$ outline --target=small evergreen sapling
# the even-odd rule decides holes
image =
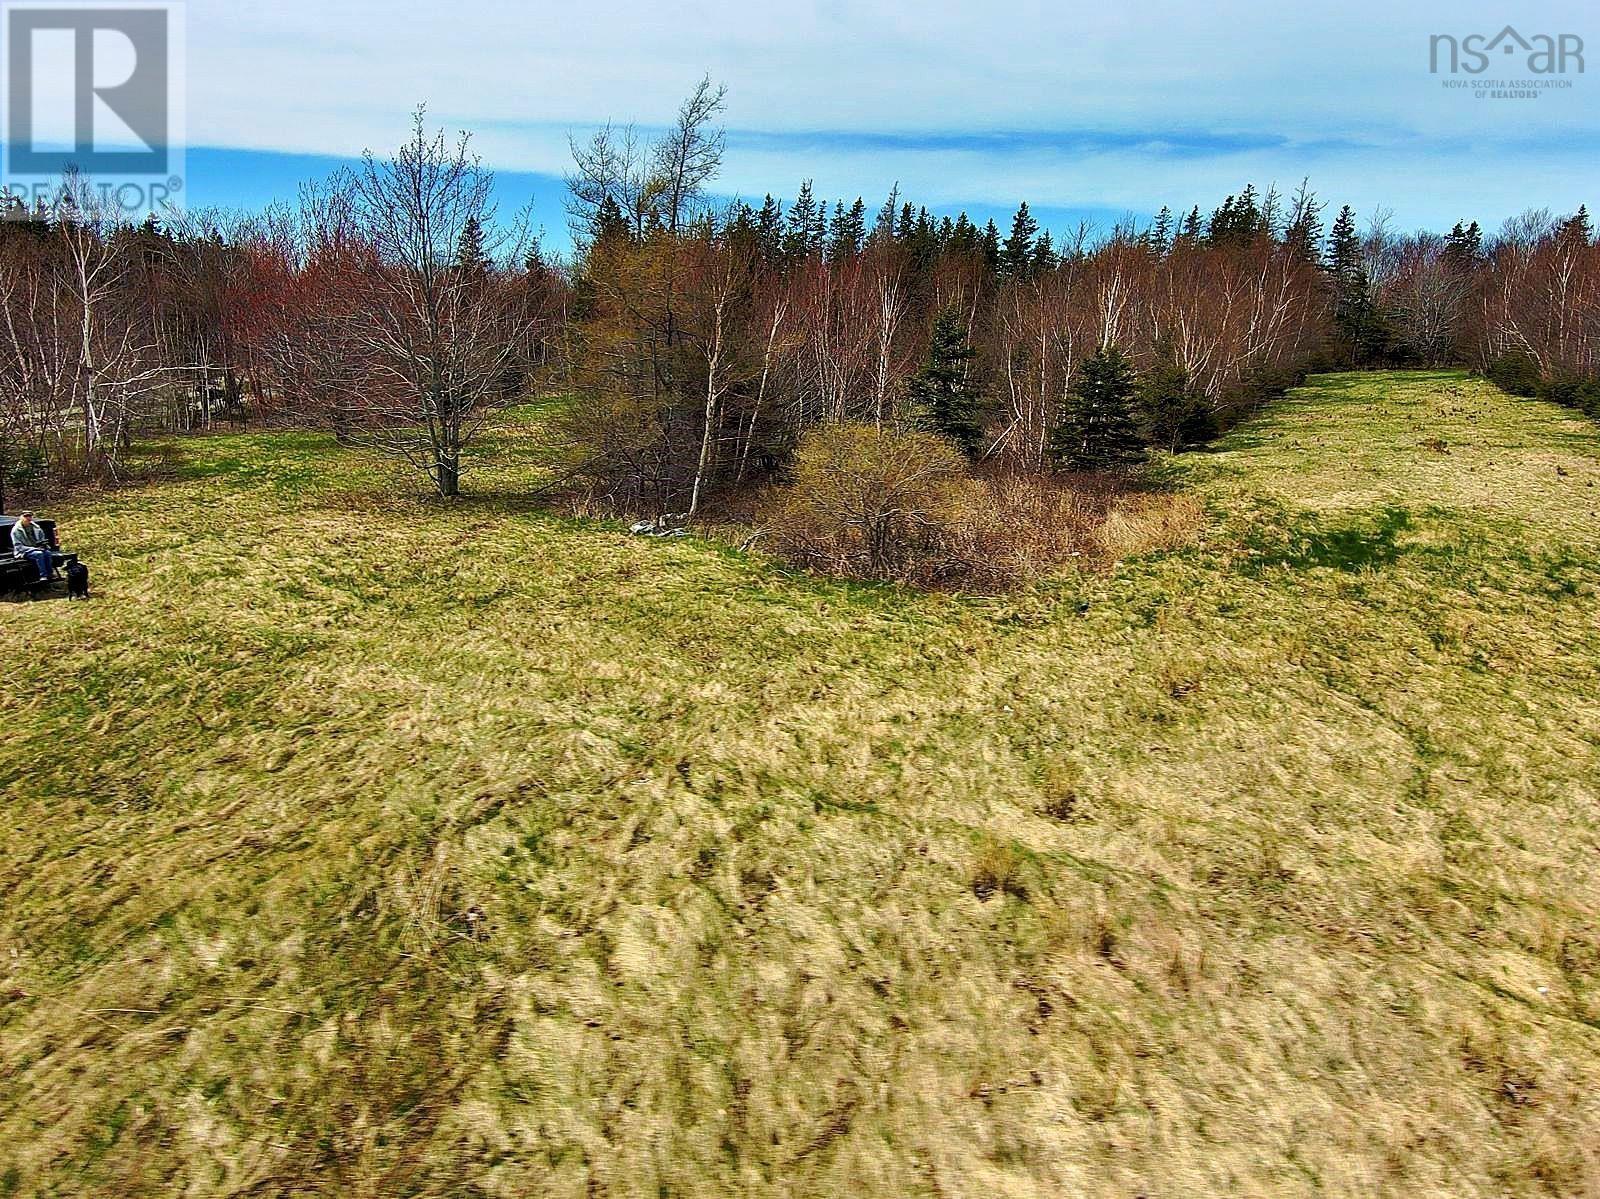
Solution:
[[[1064,468],[1086,470],[1112,469],[1134,464],[1144,457],[1144,444],[1140,434],[1137,407],[1137,388],[1133,367],[1117,345],[1104,346],[1080,365],[1077,378],[1068,392],[1049,446],[1053,457]]]
[[[958,445],[969,458],[976,457],[981,448],[982,430],[979,415],[979,399],[971,380],[970,365],[975,353],[968,340],[963,314],[959,309],[951,308],[940,313],[935,320],[925,363],[909,384],[909,392],[922,423],[928,428],[945,436]]]

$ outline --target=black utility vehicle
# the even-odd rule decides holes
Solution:
[[[35,566],[31,561],[15,557],[12,548],[11,531],[18,518],[12,515],[0,514],[0,592],[19,591],[39,583]],[[51,545],[53,563],[58,571],[66,564],[77,560],[75,555],[62,552],[56,534],[56,525],[53,520],[36,518],[36,522],[44,531]]]

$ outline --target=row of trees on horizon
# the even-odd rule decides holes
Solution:
[[[1348,206],[1332,211],[1304,184],[1291,196],[1247,186],[1212,210],[1162,211],[1149,226],[1047,232],[1023,203],[1006,229],[935,215],[894,191],[881,204],[822,202],[806,183],[791,202],[715,203],[710,195],[723,155],[720,90],[703,81],[667,132],[651,142],[609,127],[575,149],[567,203],[577,246],[570,263],[548,261],[522,221],[496,212],[492,177],[459,141],[428,131],[419,112],[401,150],[302,189],[300,201],[255,214],[191,213],[131,224],[99,206],[87,181],[68,178],[53,209],[9,212],[0,239],[0,482],[32,489],[116,476],[140,434],[261,421],[326,428],[414,464],[443,495],[455,494],[471,439],[494,410],[540,393],[563,396],[553,417],[562,448],[561,481],[594,505],[620,511],[696,513],[711,496],[772,477],[811,429],[857,424],[937,432],[975,462],[1027,471],[1121,467],[1149,451],[1202,443],[1313,368],[1460,364],[1488,373],[1510,389],[1600,410],[1600,255],[1586,210],[1561,218],[1533,210],[1490,235],[1468,220],[1443,233],[1396,233],[1380,213],[1362,223]]]

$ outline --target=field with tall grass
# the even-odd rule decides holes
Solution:
[[[1130,529],[1119,560],[996,598],[826,581],[714,541],[637,539],[611,523],[562,519],[527,498],[541,471],[536,422],[487,441],[473,499],[435,503],[317,435],[264,434],[183,441],[176,473],[52,510],[96,572],[97,600],[8,605],[0,675],[0,1196],[1197,1196],[1579,1196],[1600,1190],[1600,433],[1571,413],[1441,372],[1320,376],[1210,451],[1160,462],[1156,474],[1205,510],[1197,530],[1154,551]]]

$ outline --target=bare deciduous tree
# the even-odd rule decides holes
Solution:
[[[419,108],[410,139],[389,159],[369,155],[345,180],[358,257],[352,273],[353,301],[339,312],[340,342],[356,368],[340,375],[350,404],[361,412],[360,435],[381,450],[406,461],[427,475],[442,496],[458,494],[464,451],[494,409],[519,398],[522,375],[516,356],[527,343],[528,309],[509,294],[499,269],[481,269],[460,257],[464,238],[481,237],[491,250],[510,242],[513,261],[521,258],[520,228],[500,232],[492,197],[493,177],[470,152],[467,134],[449,144],[442,132],[429,133]]]
[[[722,85],[713,85],[709,75],[702,78],[680,107],[672,129],[656,146],[654,160],[660,195],[662,224],[669,234],[679,233],[693,218],[696,206],[703,197],[705,185],[720,171],[725,142],[723,131],[712,124],[724,107],[726,88]]]

